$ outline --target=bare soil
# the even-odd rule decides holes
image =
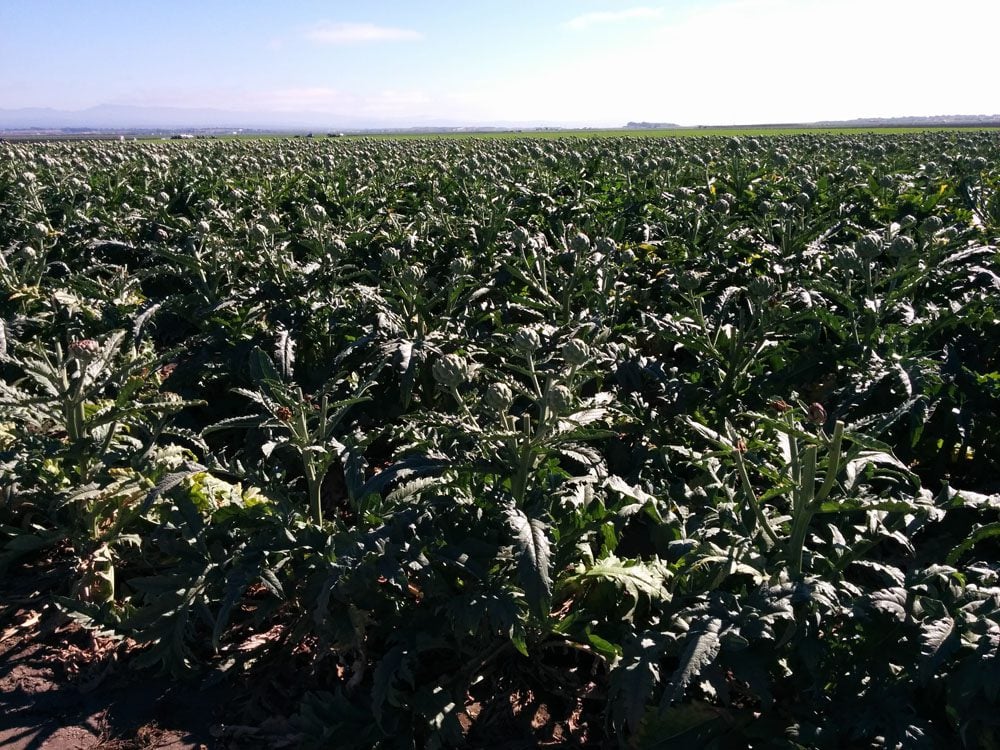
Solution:
[[[9,750],[130,750],[134,749],[193,750],[223,746],[217,737],[227,697],[224,688],[203,689],[197,684],[184,684],[125,668],[129,643],[98,636],[79,626],[52,604],[47,592],[64,580],[57,565],[49,569],[10,574],[0,581],[0,746]]]

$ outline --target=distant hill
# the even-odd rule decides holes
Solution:
[[[956,115],[910,116],[883,118],[860,118],[848,120],[831,120],[810,122],[758,123],[746,123],[729,125],[699,126],[705,128],[719,127],[757,129],[780,128],[853,128],[906,127],[971,127],[1000,126],[1000,114],[981,115]],[[633,130],[670,129],[684,127],[674,123],[658,122],[633,122],[626,123],[624,129]]]
[[[379,131],[480,131],[526,129],[548,127],[559,129],[579,127],[584,123],[539,121],[517,122],[457,123],[440,118],[377,118],[318,112],[259,112],[185,108],[129,106],[104,104],[80,110],[63,110],[48,108],[0,109],[0,132],[17,133],[60,134],[130,132],[226,131],[241,130],[276,132]]]
[[[841,121],[826,121],[809,124],[818,127],[899,127],[970,126],[1000,126],[1000,113],[991,115],[949,115],[894,117],[890,118],[863,118]]]
[[[672,129],[683,127],[676,123],[656,122],[633,122],[635,121],[626,123],[625,129],[633,130],[649,130]]]

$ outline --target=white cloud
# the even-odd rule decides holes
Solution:
[[[582,29],[590,27],[629,21],[658,19],[662,17],[663,13],[661,9],[646,7],[637,7],[616,11],[590,12],[576,17],[567,22],[566,26],[573,29]]]
[[[321,44],[339,45],[375,42],[413,41],[423,39],[423,34],[415,30],[383,26],[367,23],[321,22],[305,32],[304,36],[307,40]]]
[[[802,122],[870,116],[992,113],[1000,110],[1000,95],[995,86],[995,30],[1000,27],[1000,3],[981,0],[952,0],[946,7],[936,0],[753,0],[733,0],[646,25],[625,43],[602,47],[557,64],[537,69],[532,76],[513,80],[500,77],[463,96],[470,107],[505,120],[551,120],[619,124],[632,120],[669,121],[684,124],[741,124],[771,122]]]

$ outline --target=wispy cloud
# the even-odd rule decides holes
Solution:
[[[370,23],[322,22],[305,31],[304,37],[308,40],[319,44],[340,45],[379,42],[412,41],[423,39],[423,35],[417,31],[409,29],[381,26]]]
[[[582,29],[595,26],[639,20],[657,19],[663,16],[663,11],[657,8],[645,7],[637,7],[615,11],[593,12],[580,15],[567,22],[566,26],[573,29]]]

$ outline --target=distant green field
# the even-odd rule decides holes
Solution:
[[[710,136],[773,136],[815,134],[851,135],[862,134],[883,134],[888,135],[955,130],[982,131],[1000,131],[1000,128],[902,127],[868,128],[810,128],[806,127],[772,128],[712,127],[702,128],[686,128],[638,130],[610,129],[548,130],[502,131],[450,133],[395,133],[352,135],[344,137],[394,138],[467,139],[472,138],[499,139],[522,138],[538,138],[547,139],[624,137],[643,138],[701,137]]]
[[[957,131],[978,132],[1000,132],[1000,127],[958,127],[937,126],[933,127],[860,127],[856,128],[764,127],[755,128],[737,127],[700,127],[644,130],[602,129],[443,132],[428,133],[424,132],[348,133],[336,139],[414,140],[523,139],[656,138],[680,138],[722,136],[756,137],[802,135],[846,135],[875,134],[888,136],[902,134]],[[286,133],[258,134],[211,136],[216,140],[241,140],[298,139],[307,140],[305,136]],[[323,134],[318,134],[308,140],[324,141],[331,138]],[[138,140],[171,140],[168,138],[143,138]]]

